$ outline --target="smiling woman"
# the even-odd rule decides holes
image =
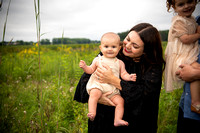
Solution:
[[[134,132],[137,133],[145,132],[152,133],[156,133],[157,131],[158,106],[159,102],[159,97],[161,88],[162,80],[162,74],[165,64],[165,62],[163,58],[163,54],[160,36],[158,30],[150,24],[146,23],[140,23],[132,28],[123,42],[123,47],[117,56],[120,59],[125,63],[125,67],[128,73],[136,73],[137,77],[136,82],[130,81],[126,81],[122,79],[115,76],[107,65],[102,65],[105,68],[99,67],[95,73],[99,78],[99,82],[110,84],[114,86],[119,89],[122,96],[124,100],[124,113],[123,120],[127,121],[129,125],[127,126],[114,127],[114,114],[115,108],[107,105],[112,105],[110,100],[106,98],[109,94],[102,95],[100,101],[101,104],[97,104],[97,111],[95,119],[93,121],[89,120],[88,125],[88,133],[103,133],[112,132],[119,133],[123,132],[130,133]],[[87,83],[90,76],[86,73],[82,75],[77,87],[74,99],[81,102],[88,102],[88,96],[85,92]]]

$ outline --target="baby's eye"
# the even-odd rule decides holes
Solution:
[[[105,48],[108,48],[108,46],[105,46]]]
[[[116,46],[112,46],[112,48],[116,48]]]

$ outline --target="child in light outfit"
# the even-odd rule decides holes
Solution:
[[[166,91],[173,91],[174,89],[181,88],[184,82],[176,76],[175,72],[179,69],[181,69],[178,67],[182,64],[189,64],[195,67],[199,66],[200,64],[197,63],[197,57],[199,53],[199,49],[198,40],[200,37],[200,26],[196,23],[195,19],[192,15],[195,9],[197,2],[197,0],[167,0],[167,4],[168,10],[169,11],[171,7],[172,7],[177,14],[177,15],[173,17],[172,22],[171,29],[170,27],[168,38],[168,43],[165,52],[166,61],[165,76],[165,87]],[[200,81],[196,79],[196,81],[190,83],[191,93],[192,102],[191,105],[191,110],[197,113],[200,113]]]
[[[96,114],[96,109],[99,98],[103,95],[101,94],[112,91],[112,94],[108,96],[115,105],[116,105],[115,112],[114,126],[128,126],[128,122],[122,120],[123,115],[124,111],[124,101],[120,94],[119,90],[112,85],[108,84],[101,83],[98,81],[98,77],[95,75],[95,71],[98,67],[102,67],[103,63],[107,65],[111,68],[113,73],[118,77],[121,76],[121,78],[127,81],[136,81],[136,74],[128,74],[126,70],[125,71],[125,66],[123,62],[116,57],[121,47],[120,44],[120,37],[116,34],[111,32],[107,32],[109,33],[104,34],[101,39],[101,44],[99,47],[103,55],[95,58],[90,66],[87,66],[85,62],[82,59],[79,64],[79,65],[86,73],[91,74],[92,74],[86,86],[88,94],[90,95],[89,98],[88,104],[89,108],[89,112],[88,115],[87,115],[92,122],[95,118]]]

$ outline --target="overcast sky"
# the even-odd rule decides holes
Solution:
[[[172,11],[171,13],[167,12],[166,4],[166,0],[40,0],[41,24],[41,34],[44,34],[40,39],[50,39],[51,42],[53,37],[62,37],[62,33],[64,32],[64,37],[77,38],[87,38],[93,40],[100,40],[100,37],[106,32],[112,31],[117,33],[126,31],[135,25],[142,22],[146,22],[150,23],[155,26],[159,30],[164,30],[169,29],[172,18],[174,14]],[[37,39],[35,17],[34,4],[34,0],[11,0],[10,8],[8,16],[5,38],[5,41],[13,40],[36,41]],[[3,4],[0,13],[0,41],[2,41],[3,33],[3,29],[6,17],[6,14],[9,0],[3,0]],[[195,11],[193,15],[196,16],[200,13],[200,4],[198,4]]]

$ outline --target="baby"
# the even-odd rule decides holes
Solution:
[[[84,71],[85,72],[89,74],[92,74],[86,86],[88,94],[90,95],[89,98],[88,105],[89,111],[88,115],[87,115],[92,122],[95,118],[96,114],[96,109],[98,101],[102,95],[104,93],[112,91],[112,94],[108,96],[115,105],[116,105],[115,112],[114,126],[128,126],[128,122],[123,120],[122,119],[124,111],[124,101],[122,97],[120,95],[120,91],[112,85],[103,83],[100,83],[98,78],[95,74],[95,70],[99,67],[103,67],[102,65],[103,63],[108,65],[112,70],[112,71],[116,77],[122,76],[121,77],[122,79],[128,81],[136,81],[136,74],[128,74],[126,70],[125,69],[125,64],[120,60],[116,57],[121,47],[120,44],[120,39],[119,35],[116,34],[111,32],[108,32],[103,35],[101,39],[101,43],[99,47],[103,55],[104,56],[99,56],[95,58],[90,66],[87,66],[85,62],[82,59],[79,64],[79,65]]]

